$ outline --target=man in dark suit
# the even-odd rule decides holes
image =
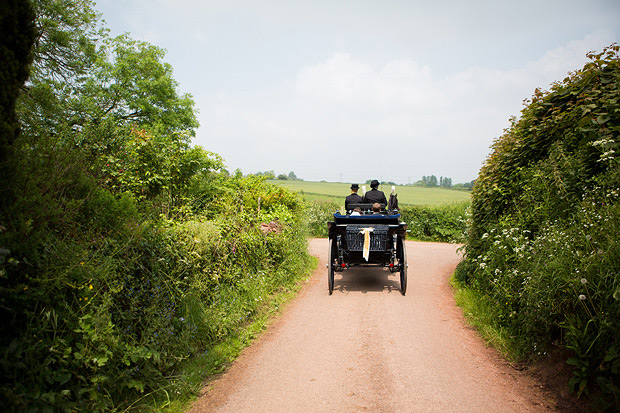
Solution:
[[[349,212],[352,208],[349,207],[350,204],[358,204],[363,202],[363,198],[356,193],[359,189],[359,185],[357,184],[352,184],[350,188],[351,190],[351,195],[347,196],[345,200],[345,210]]]
[[[384,193],[378,190],[379,183],[377,180],[373,180],[370,184],[371,190],[366,193],[363,198],[363,203],[379,203],[387,206],[387,200]]]

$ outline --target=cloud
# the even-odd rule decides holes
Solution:
[[[429,66],[421,66],[415,61],[408,59],[394,60],[389,62],[379,71],[374,70],[370,65],[352,58],[350,54],[336,53],[326,61],[316,65],[302,68],[297,76],[296,89],[302,97],[331,108],[337,107],[350,109],[361,108],[384,111],[400,108],[425,108],[436,105],[442,101],[442,97],[438,95],[433,86]]]
[[[353,176],[382,177],[399,182],[406,182],[412,177],[433,174],[451,177],[455,183],[473,180],[488,153],[492,141],[508,127],[510,117],[520,113],[524,99],[529,98],[537,87],[547,88],[551,82],[563,79],[567,72],[583,67],[586,51],[610,40],[610,33],[598,32],[542,54],[539,59],[525,63],[520,67],[504,69],[474,66],[443,76],[435,75],[431,67],[411,59],[392,59],[379,66],[349,53],[334,53],[322,61],[299,68],[296,77],[291,83],[282,82],[277,91],[270,89],[211,95],[205,98],[210,103],[200,112],[205,114],[201,122],[209,135],[217,138],[217,142],[205,146],[223,155],[233,169],[240,166],[245,172],[273,169],[285,171],[294,170],[298,176],[307,179],[322,179],[320,173],[330,174],[328,179],[336,179],[339,171]]]
[[[208,35],[203,30],[199,28],[195,28],[193,31],[193,35],[192,37],[195,42],[202,46],[206,45],[209,41]]]
[[[586,53],[596,50],[600,51],[602,45],[606,46],[616,41],[614,31],[601,29],[587,35],[584,39],[571,41],[567,45],[548,51],[539,60],[526,63],[525,71],[535,73],[541,75],[550,81],[559,80],[569,72],[582,67],[586,60]]]

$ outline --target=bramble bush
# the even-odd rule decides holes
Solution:
[[[618,408],[620,373],[620,325],[617,321],[620,311],[620,159],[617,155],[620,145],[620,48],[614,44],[600,53],[589,53],[591,62],[562,81],[554,84],[548,93],[537,90],[531,102],[523,109],[522,116],[494,143],[493,150],[482,169],[473,191],[472,213],[464,259],[457,268],[456,280],[475,291],[490,305],[485,307],[491,314],[495,325],[508,333],[516,357],[531,359],[544,355],[554,343],[569,350],[573,354],[567,362],[574,367],[574,375],[568,384],[577,396],[597,388],[602,408]]]

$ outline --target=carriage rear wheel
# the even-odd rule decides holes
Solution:
[[[334,263],[336,255],[334,249],[334,238],[329,240],[328,263],[328,286],[330,296],[333,292],[334,284],[334,267],[335,263]]]
[[[400,277],[401,293],[403,296],[406,294],[407,284],[407,260],[406,247],[405,243],[403,239],[399,239],[398,244],[398,256],[400,267]]]

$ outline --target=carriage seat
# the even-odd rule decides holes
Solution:
[[[357,207],[361,209],[363,214],[368,214],[368,213],[372,214],[372,207],[374,203],[352,203],[348,205],[351,211]],[[381,203],[380,202],[381,211],[385,211],[386,205],[387,204]]]

